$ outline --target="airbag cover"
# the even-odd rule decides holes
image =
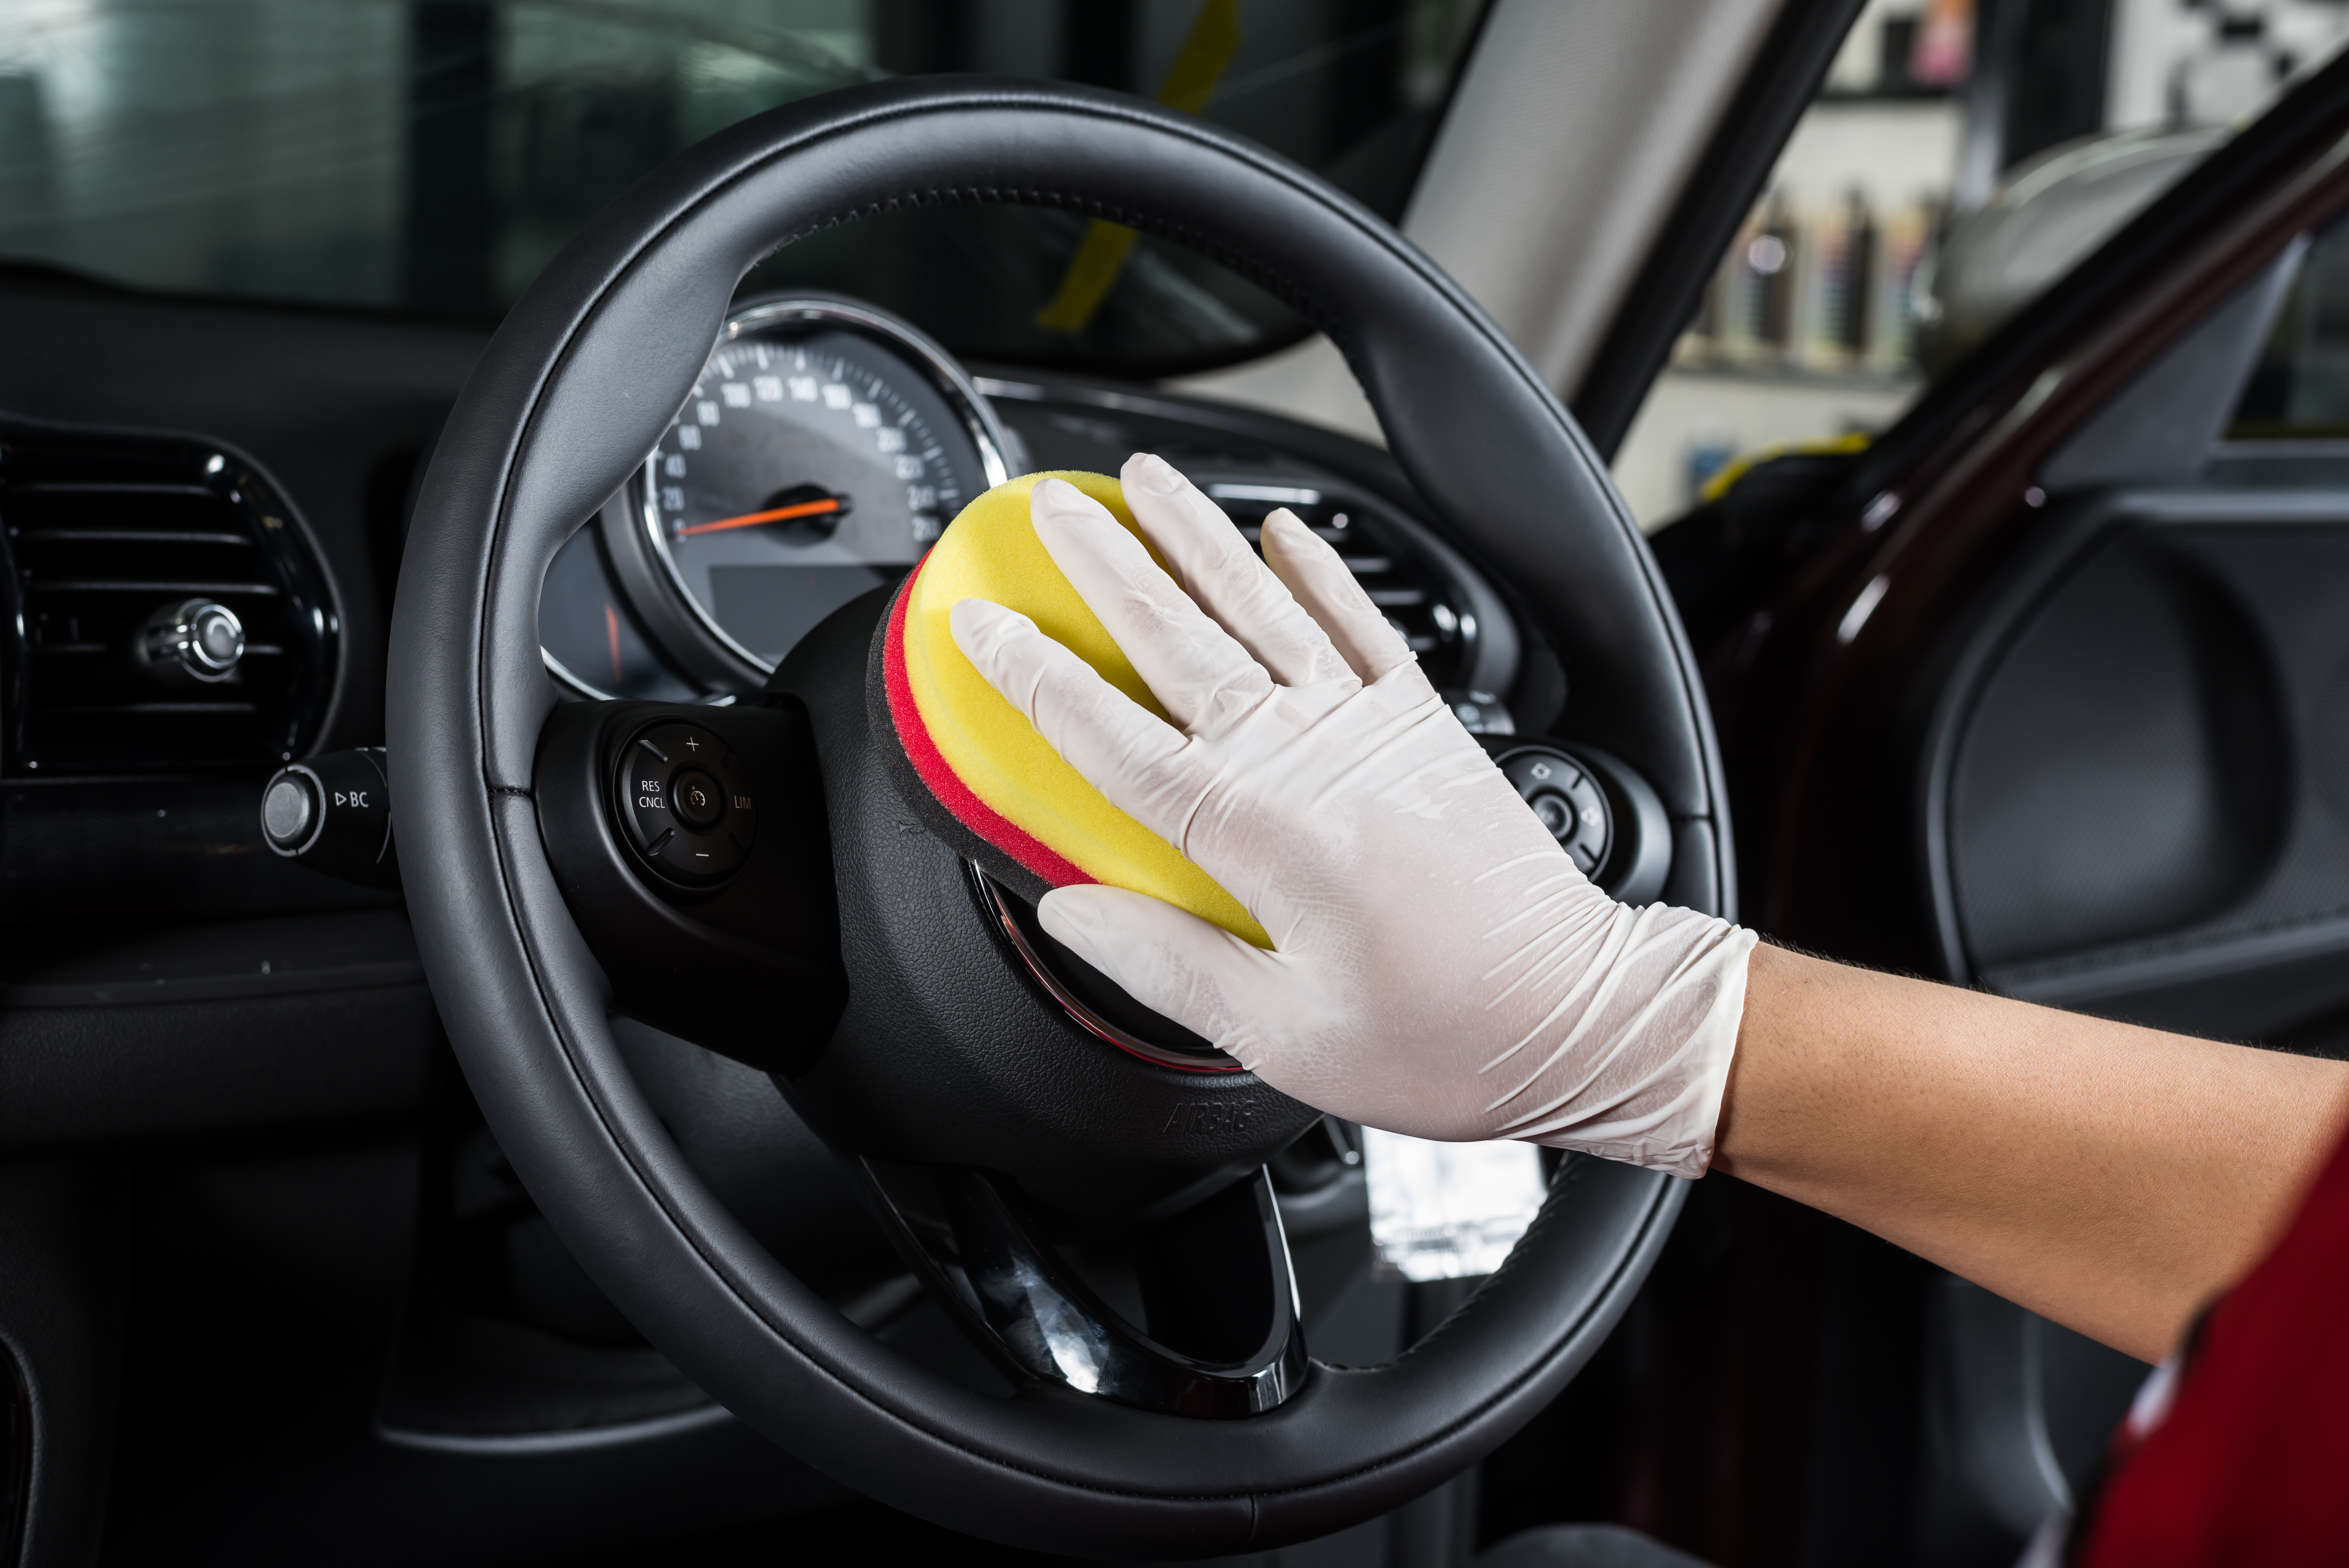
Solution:
[[[1139,532],[1115,479],[1096,474],[1026,475],[988,490],[963,510],[902,586],[882,626],[867,686],[875,732],[896,739],[882,748],[893,778],[917,816],[941,838],[1032,900],[1052,887],[1095,882],[1142,892],[1192,911],[1257,945],[1270,947],[1270,938],[1236,899],[1161,837],[1110,802],[1061,758],[1024,717],[987,682],[957,645],[947,622],[952,606],[968,598],[988,599],[1022,612],[1133,701],[1164,716],[1148,686],[1046,551],[1030,520],[1030,491],[1042,478],[1063,478],[1102,503],[1122,524]]]

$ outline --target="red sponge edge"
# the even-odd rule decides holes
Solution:
[[[1051,848],[995,810],[956,774],[937,748],[920,716],[907,676],[903,635],[911,600],[925,562],[916,565],[902,583],[874,636],[867,674],[867,706],[885,768],[905,802],[932,833],[1032,903],[1053,887],[1092,882],[1095,880]]]

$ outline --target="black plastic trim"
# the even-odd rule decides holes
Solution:
[[[2022,629],[2106,543],[2134,527],[2158,535],[2165,528],[2218,524],[2251,527],[2349,527],[2349,495],[2300,491],[2193,487],[2162,490],[2111,490],[2084,496],[2067,517],[2053,520],[2045,543],[1984,597],[1984,608],[1951,634],[1955,653],[1926,725],[1917,761],[1918,854],[1931,903],[1932,927],[1943,977],[1959,985],[1986,983],[2002,993],[2057,1006],[2109,1006],[2135,996],[2228,974],[2282,965],[2349,948],[2349,913],[2292,922],[2273,927],[2207,935],[2192,928],[2168,935],[2130,940],[2091,950],[1985,968],[1968,948],[1960,913],[1950,841],[1951,783],[1960,741],[1991,676]]]

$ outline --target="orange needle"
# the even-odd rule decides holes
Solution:
[[[678,538],[835,512],[840,510],[840,501],[835,498],[826,498],[776,509],[694,525],[679,530]]]

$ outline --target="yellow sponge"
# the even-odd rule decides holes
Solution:
[[[990,490],[966,506],[901,587],[880,632],[871,674],[871,708],[885,729],[884,752],[900,786],[929,825],[994,874],[1034,899],[1050,887],[1096,882],[1147,893],[1192,911],[1257,945],[1270,947],[1270,938],[1237,901],[1162,838],[1115,807],[1071,769],[969,662],[953,639],[947,617],[955,603],[981,597],[1021,612],[1138,703],[1163,714],[1141,677],[1047,552],[1030,521],[1030,491],[1042,478],[1064,479],[1101,502],[1130,531],[1135,528],[1116,479],[1091,473],[1030,474]]]

